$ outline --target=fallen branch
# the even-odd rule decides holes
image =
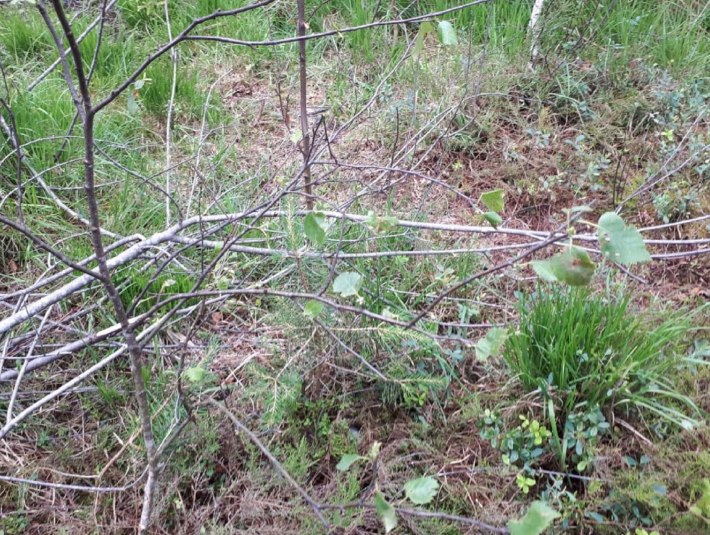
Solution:
[[[178,233],[192,226],[213,223],[235,223],[241,220],[255,217],[254,210],[229,214],[222,214],[190,217],[182,222],[140,241],[107,261],[108,268],[112,270],[137,258],[146,250],[166,242],[181,241],[177,237]],[[0,321],[0,335],[40,313],[49,306],[56,303],[80,290],[92,282],[93,278],[88,275],[82,275],[39,299],[26,305],[23,309]],[[465,225],[399,220],[397,226],[422,230],[489,235],[499,234],[532,238],[541,241],[549,240],[553,233],[500,227]],[[684,246],[710,244],[710,239],[679,240],[661,239],[645,239],[645,244]],[[324,216],[363,224],[368,218],[364,216],[350,213],[333,211],[321,211]],[[674,253],[654,255],[656,259],[671,259],[708,254],[708,248],[699,248],[687,253]],[[313,212],[306,210],[300,210],[293,212],[275,210],[261,213],[260,217],[272,217],[305,216]],[[576,242],[599,242],[596,235],[578,234],[574,237]],[[653,230],[655,227],[640,230]],[[201,240],[194,240],[195,245]],[[99,274],[97,269],[91,271]]]

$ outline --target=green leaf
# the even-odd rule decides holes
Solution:
[[[365,223],[373,229],[377,233],[388,232],[395,228],[399,223],[397,218],[390,216],[377,216],[374,211],[369,211],[365,221]]]
[[[491,211],[483,213],[484,219],[488,222],[496,229],[502,222],[502,217],[495,212]]]
[[[434,27],[432,23],[428,21],[424,21],[426,22],[421,23],[416,38],[413,53],[414,58],[418,58],[424,48],[426,36],[434,32]]]
[[[140,108],[137,102],[133,93],[129,91],[127,95],[127,107],[128,113],[132,115],[138,112]]]
[[[422,477],[408,481],[404,486],[405,494],[412,503],[419,505],[424,505],[430,503],[433,499],[439,487],[438,481],[432,477],[428,476],[429,477]]]
[[[420,24],[419,29],[419,33],[417,34],[421,35],[426,36],[434,32],[435,29],[433,24],[429,21],[425,21]]]
[[[206,375],[206,370],[201,367],[197,366],[195,367],[191,367],[184,370],[183,374],[186,379],[193,383],[199,383],[203,381]]]
[[[343,272],[333,281],[333,291],[343,297],[350,297],[358,294],[358,292],[362,285],[362,277],[359,273],[353,272]]]
[[[599,228],[598,234],[602,252],[611,260],[626,265],[649,262],[651,258],[646,248],[641,235],[637,229],[631,225],[626,225],[622,218],[613,212],[607,212],[601,216],[598,222]]]
[[[325,221],[325,216],[321,213],[308,213],[304,219],[304,231],[307,238],[313,243],[318,246],[323,245],[326,238],[325,228],[326,230]]]
[[[476,356],[478,360],[485,361],[490,357],[496,355],[500,352],[508,337],[509,333],[507,329],[498,327],[490,328],[485,336],[478,341],[475,346]]]
[[[540,261],[534,261],[531,263],[534,271],[543,279],[549,281],[557,281],[565,283],[571,286],[584,286],[589,284],[594,273],[595,266],[588,254],[583,250],[576,247],[571,247],[564,251],[546,260]]]
[[[360,460],[364,460],[365,458],[359,455],[355,454],[345,454],[336,466],[336,470],[344,472],[347,471],[354,463]]]
[[[445,46],[456,46],[458,42],[456,31],[450,21],[440,21],[438,24],[438,28],[439,30],[441,43]]]
[[[519,520],[512,520],[508,522],[508,527],[510,531],[511,535],[538,535],[544,532],[556,518],[560,516],[558,512],[551,508],[546,503],[539,501],[535,501],[531,505],[523,518]]]
[[[480,199],[486,207],[490,210],[494,212],[501,212],[504,207],[504,191],[501,189],[497,189],[491,191],[485,192],[481,195]]]
[[[532,261],[531,265],[536,274],[542,279],[548,282],[559,282],[553,270],[552,265],[551,259],[546,260],[538,261]]]
[[[309,318],[313,319],[320,315],[325,305],[322,302],[314,300],[308,300],[304,305],[304,314]]]
[[[385,499],[381,492],[377,491],[374,496],[374,500],[377,516],[383,524],[385,529],[385,533],[388,533],[396,527],[397,523],[396,511]]]

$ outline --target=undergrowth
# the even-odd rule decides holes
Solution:
[[[689,511],[703,496],[707,474],[708,351],[702,340],[708,309],[656,310],[651,294],[698,309],[707,283],[706,257],[699,256],[664,272],[656,263],[639,274],[647,283],[619,274],[622,291],[531,289],[522,270],[505,270],[449,296],[431,313],[441,327],[424,318],[420,333],[326,308],[313,319],[291,300],[253,296],[203,308],[190,341],[183,334],[194,326],[173,318],[161,336],[169,354],[146,347],[150,403],[159,439],[184,415],[176,400],[176,363],[185,358],[184,392],[197,399],[218,393],[269,446],[298,482],[321,499],[344,504],[369,498],[375,487],[399,498],[403,482],[426,473],[442,481],[433,509],[502,524],[527,501],[541,497],[561,512],[560,529],[615,533],[662,527],[702,534],[708,520]],[[308,238],[294,200],[286,199],[273,206],[287,215],[263,221],[245,236],[250,246],[304,253],[295,264],[290,257],[235,252],[225,256],[203,288],[223,290],[273,279],[268,288],[318,291],[331,283],[331,254],[491,247],[490,240],[387,228],[387,217],[484,224],[457,192],[477,199],[482,191],[500,187],[507,195],[503,226],[556,229],[558,209],[589,203],[604,210],[625,209],[639,226],[676,222],[710,213],[707,114],[710,9],[693,0],[548,1],[539,63],[528,69],[530,1],[498,0],[438,18],[453,23],[459,45],[443,47],[435,34],[426,35],[420,53],[410,54],[422,25],[406,24],[336,35],[308,44],[310,107],[323,108],[328,128],[340,126],[376,95],[361,127],[338,138],[334,151],[369,162],[394,162],[398,144],[411,139],[417,148],[401,165],[415,165],[450,188],[445,194],[409,175],[390,194],[361,198],[346,208],[386,224],[330,225],[318,246]],[[297,47],[221,47],[193,40],[177,48],[177,73],[172,132],[173,193],[183,211],[193,186],[205,213],[238,212],[256,207],[264,194],[284,185],[300,161],[292,152],[298,101]],[[229,424],[200,408],[164,469],[165,497],[155,514],[168,532],[320,532],[309,511],[253,445],[234,433]],[[8,457],[7,473],[85,484],[71,473],[97,474],[115,456],[99,483],[122,486],[139,474],[143,459],[128,367],[122,360],[86,384],[78,399],[69,396],[17,432],[19,459]],[[104,226],[119,235],[152,234],[167,224],[162,194],[167,112],[173,83],[170,55],[153,64],[124,97],[101,113],[97,127],[97,188]],[[53,41],[33,7],[0,5],[0,58],[9,83],[0,92],[13,109],[25,157],[64,202],[85,215],[79,126],[62,142],[75,113],[59,67],[30,92],[27,88],[56,56]],[[368,311],[408,321],[440,292],[498,260],[497,251],[478,254],[352,258],[340,264],[364,279],[356,299]],[[132,521],[141,499],[138,488],[96,498],[0,483],[0,533],[89,531]],[[168,39],[162,1],[119,0],[105,31],[90,87],[100,99]],[[137,314],[191,287],[217,249],[179,255],[181,268],[154,276],[156,268],[116,270],[121,300]],[[461,4],[450,0],[372,2],[335,0],[307,5],[311,33],[367,23],[382,17],[408,17]],[[23,212],[34,232],[75,260],[92,254],[85,228],[55,206],[39,183],[26,179]],[[212,21],[203,33],[247,40],[275,39],[294,35],[295,3],[281,1],[259,12]],[[3,229],[0,238],[0,289],[13,292],[55,264],[20,233]],[[319,185],[319,209],[331,209],[353,193],[373,185],[375,170],[335,170],[332,184]],[[112,343],[65,357],[28,380],[37,393],[101,359]],[[247,3],[223,0],[169,1],[173,36],[197,16]],[[511,326],[503,361],[478,362],[472,346],[490,325]],[[16,161],[4,136],[0,142],[0,196],[4,212],[14,215]],[[359,471],[340,473],[335,467],[343,455],[368,452],[376,441],[383,445],[378,462]],[[374,513],[335,510],[329,518],[342,528],[378,530]],[[651,176],[663,176],[674,154],[689,164],[672,172],[647,199],[627,198]],[[418,520],[411,530],[458,534],[461,526],[440,519]],[[99,331],[116,321],[101,307],[84,322],[85,330]],[[706,220],[658,235],[707,237]],[[96,15],[95,2],[73,20],[79,34]],[[452,118],[423,133],[418,130],[451,107]],[[94,31],[80,46],[90,59],[98,39]],[[58,312],[69,315],[84,304],[73,300]],[[88,290],[86,303],[98,302],[98,292]],[[282,106],[291,112],[289,131]]]

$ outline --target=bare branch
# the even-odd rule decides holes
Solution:
[[[311,179],[311,166],[310,162],[311,154],[311,146],[309,126],[307,110],[307,71],[306,40],[299,40],[299,72],[300,94],[300,109],[301,139],[300,144],[304,162],[304,171],[303,171],[306,200],[306,209],[313,210],[313,203]],[[305,8],[305,0],[297,0],[298,19],[297,24],[297,33],[299,37],[304,37],[306,33]]]
[[[412,17],[392,20],[386,20],[369,23],[357,26],[343,28],[288,38],[259,41],[252,41],[240,40],[226,37],[203,35],[185,35],[184,39],[189,40],[195,40],[219,42],[228,44],[251,47],[270,46],[274,46],[311,40],[365,30],[378,27],[393,26],[397,26],[411,23],[422,22],[470,8],[490,1],[492,0],[476,0],[446,9]]]

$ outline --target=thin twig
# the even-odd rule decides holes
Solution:
[[[39,326],[36,330],[34,338],[19,372],[16,379],[15,384],[8,403],[6,418],[6,423],[10,422],[12,419],[14,405],[22,380],[27,369],[28,364],[43,330],[45,324],[51,312],[52,307],[49,307],[45,313],[41,321]]]
[[[170,226],[171,218],[171,201],[170,197],[171,191],[171,141],[172,119],[173,114],[177,83],[177,57],[176,48],[170,49],[170,56],[172,68],[171,88],[167,111],[165,140],[166,162],[165,184],[166,198],[165,204],[166,216],[166,226]],[[169,10],[168,0],[164,0],[164,12],[166,20],[166,24],[169,41],[173,39]]]
[[[0,475],[0,481],[25,485],[50,488],[58,490],[77,491],[92,493],[115,493],[124,492],[133,488],[142,481],[145,476],[146,470],[140,476],[130,483],[124,486],[112,487],[93,486],[55,483],[39,480],[28,479],[10,476]]]

